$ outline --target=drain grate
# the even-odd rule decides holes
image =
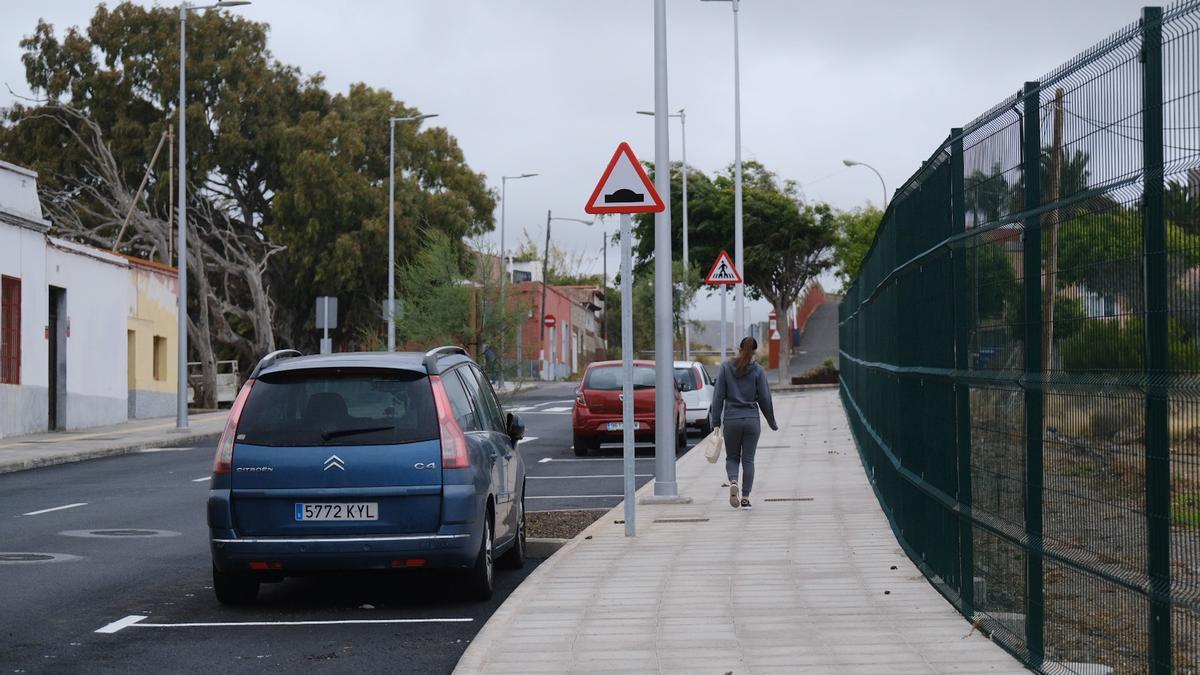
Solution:
[[[652,520],[653,523],[685,523],[708,522],[710,518],[661,518]]]
[[[787,497],[785,498],[766,498],[762,500],[765,502],[805,502],[814,501],[814,497]]]
[[[109,529],[107,530],[91,530],[90,534],[98,536],[130,537],[147,536],[151,536],[158,533],[153,530],[127,529]]]

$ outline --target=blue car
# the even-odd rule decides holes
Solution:
[[[520,568],[525,559],[525,467],[517,445],[525,430],[518,416],[505,414],[487,378],[461,347],[443,347],[424,353],[348,353],[305,357],[290,349],[265,356],[240,390],[217,448],[207,509],[215,595],[225,605],[254,602],[261,583],[325,571],[430,568],[459,570],[472,596],[487,600],[494,590],[494,561]]]

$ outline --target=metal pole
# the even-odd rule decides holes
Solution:
[[[603,340],[607,359],[608,343],[608,327],[607,329],[608,317],[609,299],[607,295],[607,257],[608,239],[607,234],[605,231],[602,235],[603,246],[602,244],[602,287],[604,295],[604,312],[602,328]]]
[[[743,246],[743,176],[741,146],[740,101],[740,65],[738,31],[738,16],[739,0],[732,0],[734,32],[734,74],[735,96],[735,248],[735,265],[745,280]],[[737,321],[734,335],[737,340],[745,335],[745,320],[744,284],[740,283],[736,285],[735,314]]]
[[[672,294],[669,148],[666,29],[666,0],[655,0],[654,8],[655,126],[655,182],[658,193],[665,196],[665,209],[655,215],[654,239],[655,243],[655,445],[656,464],[654,492],[655,497],[677,497],[677,487],[675,470],[676,444],[673,361],[674,332],[673,327]]]
[[[390,136],[389,165],[389,217],[388,240],[388,268],[387,277],[388,281],[387,342],[387,352],[395,352],[395,320],[394,245],[394,157],[395,135],[395,118],[389,118]]]
[[[632,304],[629,300],[632,295],[631,215],[622,213],[620,217],[621,239],[621,310],[622,396],[623,466],[625,533],[627,537],[635,536],[635,457],[633,403],[634,399],[632,355],[633,351],[632,330]]]
[[[177,316],[178,343],[177,404],[177,428],[185,430],[188,426],[187,389],[187,359],[188,347],[187,324],[187,261],[186,238],[186,123],[185,78],[186,44],[186,15],[188,6],[186,2],[180,2],[180,35],[179,126],[178,191],[179,195],[178,210],[178,263],[177,267],[178,283]]]
[[[500,243],[500,297],[501,317],[505,316],[508,309],[506,301],[506,286],[508,274],[505,250],[506,181],[508,177],[502,175],[502,185]],[[501,346],[499,356],[499,383],[503,388],[504,378],[504,361],[505,347],[504,343],[505,331],[501,337]],[[519,350],[519,338],[518,336],[517,375],[519,380],[520,355]]]
[[[688,168],[686,156],[686,115],[685,110],[681,108],[679,112],[681,123],[682,192],[682,255],[684,286],[685,294],[690,280],[688,272],[689,268],[688,201]],[[684,302],[681,311],[683,323],[684,349],[684,360],[690,362],[690,327],[688,302]]]
[[[721,353],[721,361],[724,362],[727,356],[727,293],[728,285],[722,284],[721,303],[720,343]]]

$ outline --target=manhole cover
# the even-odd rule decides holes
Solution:
[[[40,563],[61,562],[73,560],[77,560],[78,556],[63,554],[46,553],[24,552],[0,552],[0,565],[5,564],[21,564]]]
[[[125,528],[121,529],[77,530],[64,531],[59,534],[66,536],[92,538],[151,538],[180,536],[179,532],[164,530],[140,529]]]

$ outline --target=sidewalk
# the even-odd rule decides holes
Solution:
[[[610,672],[749,673],[1026,673],[1016,660],[976,631],[936,592],[901,551],[865,477],[834,388],[776,396],[780,433],[765,430],[759,446],[753,512],[731,509],[722,483],[723,463],[710,464],[697,452],[678,460],[679,492],[696,500],[690,505],[638,506],[637,538],[624,538],[619,505],[539,567],[496,612],[459,661],[456,673]]]
[[[228,410],[189,415],[189,429],[181,431],[175,429],[175,418],[136,420],[125,423],[70,432],[53,432],[10,437],[0,439],[0,473],[5,473],[96,458],[126,454],[147,448],[162,447],[179,447],[213,441],[223,432]]]

